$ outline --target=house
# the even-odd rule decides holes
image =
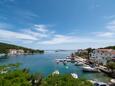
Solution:
[[[109,60],[113,60],[111,59],[115,57],[115,50],[109,49],[96,49],[94,50],[90,53],[90,60],[95,62],[99,64],[106,65],[106,64]]]
[[[9,50],[8,54],[11,55],[19,55],[24,54],[24,50],[22,49],[9,49]]]

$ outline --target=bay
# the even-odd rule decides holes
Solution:
[[[60,74],[64,74],[77,73],[80,78],[91,80],[96,80],[100,81],[107,82],[111,79],[110,78],[102,73],[86,73],[82,72],[82,67],[80,66],[76,66],[72,63],[67,63],[67,65],[63,65],[62,63],[57,64],[55,60],[55,59],[60,58],[66,58],[66,56],[68,56],[74,51],[66,51],[56,52],[52,51],[48,51],[43,54],[26,55],[14,56],[4,57],[0,58],[0,65],[9,64],[17,63],[21,63],[20,68],[28,68],[30,71],[30,73],[40,73],[44,75],[44,76],[48,76],[50,74],[55,70],[59,70],[60,72]]]

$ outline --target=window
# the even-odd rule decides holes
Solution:
[[[103,53],[100,54],[103,55]]]

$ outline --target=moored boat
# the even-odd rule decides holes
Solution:
[[[75,66],[81,66],[85,63],[82,62],[75,62]]]
[[[106,83],[97,81],[89,80],[87,80],[93,84],[93,86],[110,86]]]
[[[60,71],[56,70],[51,74],[54,75],[59,75],[59,72]]]
[[[115,84],[115,79],[111,79],[111,81],[110,79],[111,83]]]
[[[77,79],[78,77],[79,76],[75,73],[71,73],[71,75],[72,77]]]
[[[82,69],[84,72],[98,72],[100,71],[96,68],[93,68],[89,66],[83,66]]]

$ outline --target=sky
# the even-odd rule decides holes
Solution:
[[[75,49],[93,47],[91,48],[96,48],[115,45],[115,0],[0,0],[0,42],[14,44],[30,48],[37,49],[44,49],[48,50],[61,49]]]

